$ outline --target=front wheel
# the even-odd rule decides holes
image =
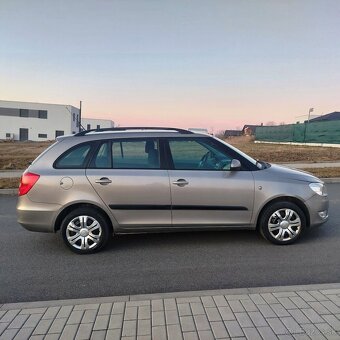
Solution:
[[[282,245],[294,243],[299,239],[306,228],[306,217],[303,211],[295,204],[291,202],[277,202],[267,206],[261,215],[259,222],[259,228],[263,237],[273,243]]]
[[[68,214],[64,219],[61,226],[61,231],[64,242],[71,250],[79,254],[87,254],[96,252],[103,248],[108,242],[110,235],[110,229],[107,221],[97,210],[90,208],[78,208]]]

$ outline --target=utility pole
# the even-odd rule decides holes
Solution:
[[[82,105],[82,101],[80,101],[79,112],[79,119],[78,123],[79,131],[80,133],[82,129],[81,127],[82,127],[81,123],[81,119]]]

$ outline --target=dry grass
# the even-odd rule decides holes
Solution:
[[[329,178],[340,177],[340,169],[339,167],[337,168],[316,168],[300,169],[306,171],[320,178]]]
[[[27,168],[28,164],[32,161],[43,151],[53,143],[51,142],[0,142],[0,169],[23,169]]]
[[[8,189],[17,188],[19,187],[20,179],[21,178],[0,178],[0,189]]]
[[[291,145],[269,144],[255,144],[252,137],[241,136],[225,140],[228,142],[254,158],[276,163],[305,162],[340,161],[340,148],[300,146]],[[52,144],[52,142],[0,142],[0,169],[24,169],[28,166],[29,162],[33,161],[39,154]]]
[[[303,146],[275,144],[268,144],[254,143],[253,138],[251,137],[244,136],[240,137],[234,137],[225,141],[233,145],[252,157],[256,159],[264,160],[264,161],[276,163],[305,162],[310,162],[312,163],[328,161],[340,161],[340,148]]]

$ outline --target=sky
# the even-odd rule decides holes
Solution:
[[[79,107],[79,101],[83,100],[83,116],[111,119],[121,126],[171,126],[187,128],[198,127],[216,131],[241,127],[245,124],[295,122],[313,106],[316,115],[340,110],[340,1],[336,0],[205,0],[0,0],[0,99],[67,104]]]

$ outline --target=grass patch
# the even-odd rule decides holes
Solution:
[[[340,177],[340,168],[338,167],[336,168],[316,168],[300,169],[302,170],[311,173],[317,177],[322,178],[329,178]]]
[[[21,178],[0,178],[0,189],[12,189],[17,188],[19,187],[20,179]]]

